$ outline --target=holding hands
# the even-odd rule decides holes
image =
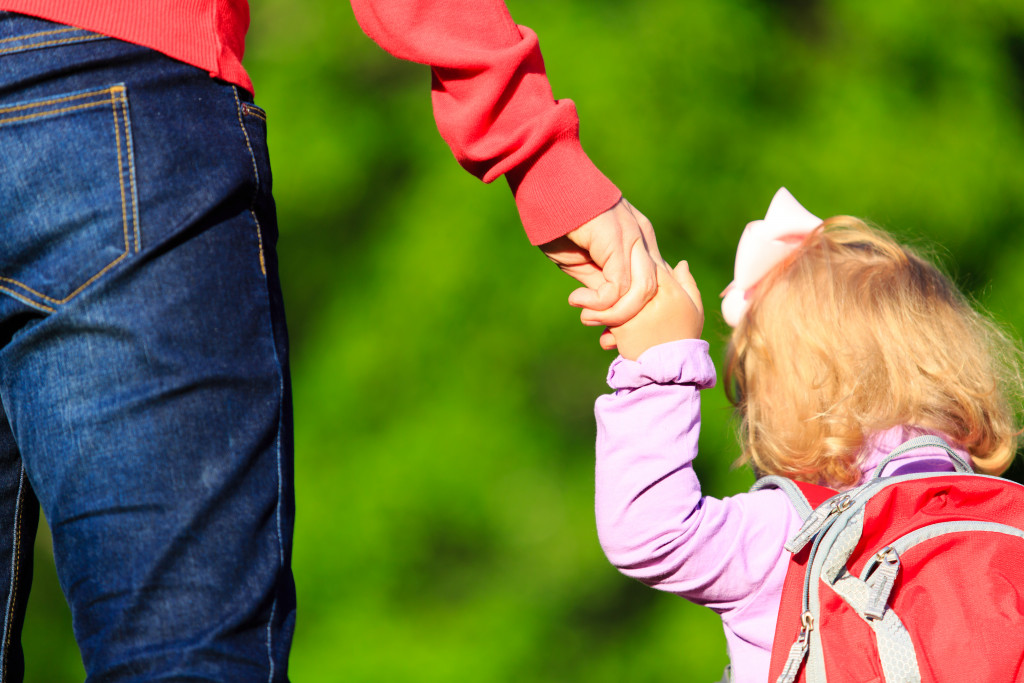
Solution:
[[[658,251],[653,228],[649,220],[623,198],[611,208],[563,237],[540,246],[543,252],[563,271],[585,285],[569,294],[569,304],[582,309],[581,318],[586,325],[619,325],[634,317],[657,292],[656,265],[664,263]]]
[[[652,224],[623,197],[615,206],[563,237],[541,246],[546,255],[561,269],[584,285],[570,294],[569,304],[582,309],[581,318],[584,324],[608,326],[599,340],[604,349],[618,349],[623,357],[634,360],[651,346],[681,339],[699,338],[703,328],[704,316],[700,294],[685,260],[671,270],[659,253]]]
[[[684,339],[695,339],[700,337],[704,322],[704,313],[700,293],[686,261],[682,261],[672,270],[662,261],[656,268],[657,280],[657,293],[636,316],[621,325],[607,328],[600,339],[603,349],[617,348],[621,356],[634,361],[646,350],[656,345]]]

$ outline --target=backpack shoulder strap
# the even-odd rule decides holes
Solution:
[[[836,494],[835,490],[826,487],[808,483],[795,481],[781,476],[770,475],[759,478],[749,490],[753,491],[769,488],[777,488],[785,492],[796,509],[800,516],[801,520],[806,520],[814,509]]]
[[[799,552],[791,556],[782,594],[773,643],[768,681],[776,681],[785,666],[791,645],[797,640],[802,623],[802,608],[805,571],[811,548],[809,544]],[[794,482],[787,480],[800,493],[812,510],[838,493],[833,489],[803,482]],[[797,681],[804,681],[804,670],[802,669]],[[801,512],[801,516],[804,520],[810,513],[805,514]]]
[[[791,646],[798,638],[802,624],[802,602],[805,571],[811,548],[809,544],[795,555],[791,557],[783,589],[771,653],[768,682],[777,681],[785,666]],[[804,681],[804,669],[801,669],[797,682]]]
[[[872,480],[882,477],[884,470],[888,464],[900,456],[910,451],[921,448],[939,448],[945,451],[952,463],[956,472],[961,473],[973,473],[971,465],[952,449],[950,445],[942,438],[932,435],[921,435],[905,442],[896,448],[880,462],[876,469]]]

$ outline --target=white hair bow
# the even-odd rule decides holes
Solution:
[[[809,234],[821,225],[822,221],[801,206],[788,190],[782,187],[774,195],[764,219],[752,221],[746,225],[738,244],[733,280],[722,294],[722,310],[725,321],[732,327],[736,327],[747,311],[751,294],[758,283],[776,266],[792,254]]]

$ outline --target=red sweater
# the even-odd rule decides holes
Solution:
[[[372,39],[395,56],[431,66],[433,75],[433,106],[438,128],[462,166],[487,183],[504,174],[512,190],[531,244],[541,244],[563,235],[614,205],[621,196],[616,187],[592,164],[579,143],[577,110],[570,100],[553,100],[535,33],[514,23],[502,0],[350,0],[359,24]],[[249,17],[247,0],[0,0],[0,9],[19,12],[91,30],[154,49],[251,91],[252,84],[241,63]]]

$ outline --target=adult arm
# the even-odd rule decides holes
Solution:
[[[777,577],[786,560],[782,546],[788,533],[799,524],[795,511],[780,491],[761,491],[719,500],[703,495],[691,463],[696,456],[700,425],[699,390],[714,385],[715,375],[704,340],[683,340],[652,347],[636,361],[617,359],[609,371],[609,384],[616,392],[599,398],[596,405],[597,426],[596,514],[599,537],[607,557],[620,571],[653,587],[680,595],[722,613],[738,609],[749,603],[765,585],[769,576]]]
[[[571,304],[592,309],[582,317],[590,324],[620,324],[634,315],[655,293],[654,261],[659,258],[651,224],[623,200],[619,191],[593,164],[580,146],[578,117],[572,100],[554,100],[534,31],[515,24],[501,0],[350,0],[357,20],[365,32],[384,49],[400,58],[429,65],[432,70],[432,102],[439,131],[462,166],[487,183],[504,174],[512,190],[525,229],[532,244],[540,246],[557,265],[586,286],[571,295]],[[630,263],[635,254],[644,262],[631,274]]]

